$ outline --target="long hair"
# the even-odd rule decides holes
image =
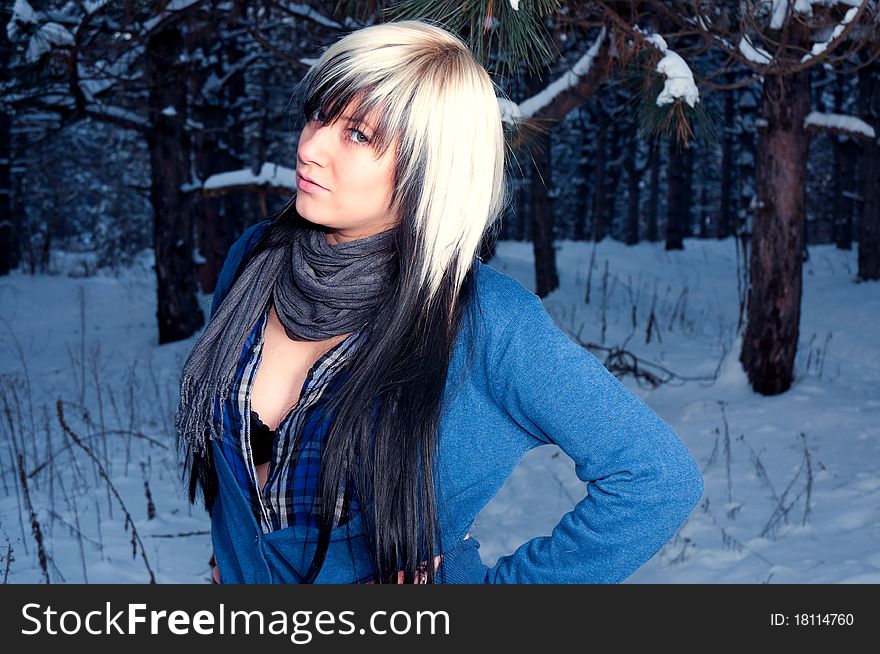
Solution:
[[[434,544],[442,551],[436,492],[439,479],[435,469],[441,411],[450,359],[471,298],[475,296],[474,264],[484,237],[490,236],[507,199],[504,165],[504,140],[498,101],[489,75],[459,38],[432,24],[416,21],[399,21],[367,27],[347,35],[328,48],[308,72],[300,87],[302,115],[307,119],[320,109],[323,123],[332,124],[348,106],[355,107],[351,120],[355,124],[374,111],[379,117],[372,144],[379,156],[397,139],[392,207],[400,221],[396,236],[399,271],[375,320],[365,328],[367,347],[357,348],[339,373],[343,381],[325,409],[331,415],[315,492],[318,543],[305,582],[312,582],[319,574],[339,512],[334,503],[343,489],[346,509],[355,493],[361,510],[365,537],[379,582],[393,581],[403,569],[405,582],[413,582],[421,562],[427,562],[428,582],[434,582]],[[291,201],[271,221],[255,251],[284,246],[302,219]]]

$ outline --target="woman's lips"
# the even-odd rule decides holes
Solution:
[[[327,189],[297,173],[297,188],[302,191],[312,193],[312,192],[329,191]]]

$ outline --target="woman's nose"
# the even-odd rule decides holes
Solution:
[[[328,139],[331,138],[332,130],[327,125],[321,125],[316,128],[307,126],[301,133],[298,146],[298,153],[301,160],[305,163],[312,163],[319,166],[326,166],[329,155],[329,143]]]

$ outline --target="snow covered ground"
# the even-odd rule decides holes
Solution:
[[[663,374],[674,373],[673,380],[652,390],[625,376],[624,381],[675,428],[703,468],[707,492],[679,534],[628,581],[643,583],[880,583],[880,337],[880,283],[855,284],[856,254],[827,246],[813,246],[804,269],[804,297],[795,385],[784,395],[765,398],[752,393],[738,362],[736,261],[733,241],[686,241],[684,251],[666,252],[658,245],[625,246],[607,239],[597,247],[591,283],[591,304],[583,304],[592,243],[561,242],[557,253],[562,285],[544,303],[561,328],[585,342],[625,348]],[[156,346],[154,283],[147,254],[138,265],[119,277],[28,276],[18,273],[0,279],[0,578],[16,583],[42,581],[27,499],[21,496],[17,460],[24,461],[30,503],[41,527],[51,582],[148,582],[150,569],[159,583],[208,582],[210,545],[207,515],[185,501],[175,456],[172,422],[180,366],[195,340]],[[471,532],[480,540],[483,559],[489,565],[534,536],[546,534],[587,491],[560,449],[549,446],[530,451],[499,493],[479,515]],[[531,244],[502,242],[492,265],[534,289]],[[83,447],[60,431],[57,400],[61,399],[64,419]],[[652,306],[658,330],[646,344],[646,329]],[[137,538],[126,521],[123,504],[135,523]]]

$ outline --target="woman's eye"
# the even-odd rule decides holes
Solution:
[[[360,144],[367,144],[370,140],[364,133],[359,130],[355,129],[348,129],[351,136],[351,140],[355,143]]]

